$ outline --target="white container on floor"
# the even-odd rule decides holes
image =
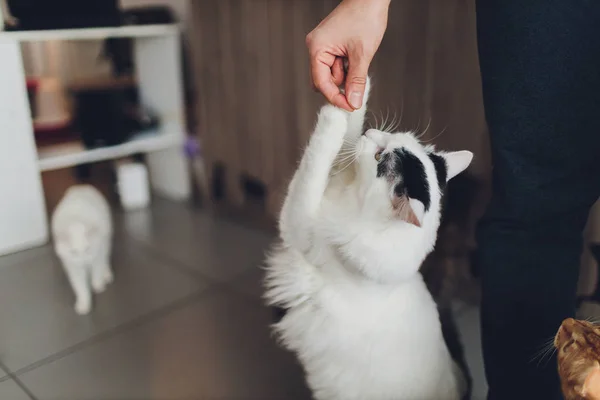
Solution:
[[[122,207],[126,210],[133,210],[147,207],[150,203],[150,192],[147,167],[143,164],[134,162],[121,164],[117,166],[117,182],[118,190]]]

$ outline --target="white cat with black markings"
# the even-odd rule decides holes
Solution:
[[[110,208],[106,200],[98,190],[89,185],[76,185],[69,188],[54,211],[52,218],[52,229],[55,250],[62,263],[76,298],[75,311],[81,315],[89,313],[92,306],[92,290],[96,293],[103,292],[108,284],[114,280],[110,262],[112,234],[112,222]]]
[[[350,114],[329,104],[320,110],[316,127],[288,190],[279,221],[281,243],[268,258],[265,297],[268,304],[286,309],[285,316],[273,326],[284,346],[296,354],[304,368],[309,386],[316,400],[460,400],[466,389],[462,373],[452,359],[443,339],[437,307],[423,281],[419,269],[426,256],[433,250],[440,221],[440,200],[446,182],[467,168],[473,157],[471,151],[439,152],[430,146],[423,146],[412,133],[391,133],[370,129],[362,136],[365,107]]]

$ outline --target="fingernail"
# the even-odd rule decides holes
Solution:
[[[353,108],[357,109],[361,107],[362,103],[362,96],[363,96],[361,92],[351,92],[350,96],[349,97],[349,102],[352,106]]]

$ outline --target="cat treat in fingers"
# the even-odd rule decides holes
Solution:
[[[566,400],[600,400],[600,328],[590,322],[568,318],[562,324],[555,337],[554,345],[557,350],[558,368],[563,393]]]
[[[60,259],[75,296],[75,311],[82,315],[90,312],[92,305],[92,292],[99,293],[105,290],[106,286],[113,281],[113,275],[110,263],[112,232],[112,223],[110,209],[106,200],[98,190],[88,185],[76,185],[69,188],[54,211],[52,218],[52,231],[55,251]]]
[[[280,311],[274,329],[283,346],[295,353],[303,366],[308,384],[316,400],[459,400],[467,393],[466,380],[459,367],[452,358],[444,341],[437,307],[419,272],[421,265],[434,246],[440,221],[442,195],[447,182],[469,166],[473,156],[469,151],[442,152],[421,144],[414,134],[370,129],[363,133],[366,105],[352,114],[327,104],[320,111],[315,129],[289,187],[279,220],[280,241],[267,260],[265,286],[267,303]],[[364,105],[370,88],[368,80]]]

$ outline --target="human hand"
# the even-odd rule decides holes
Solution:
[[[311,72],[313,84],[327,99],[330,103],[341,108],[352,111],[361,107],[364,94],[369,66],[383,38],[387,25],[388,11],[390,0],[344,0],[311,32],[307,35],[306,40],[311,62]],[[343,60],[348,59],[348,73],[344,72]],[[345,81],[345,95],[338,89]]]

